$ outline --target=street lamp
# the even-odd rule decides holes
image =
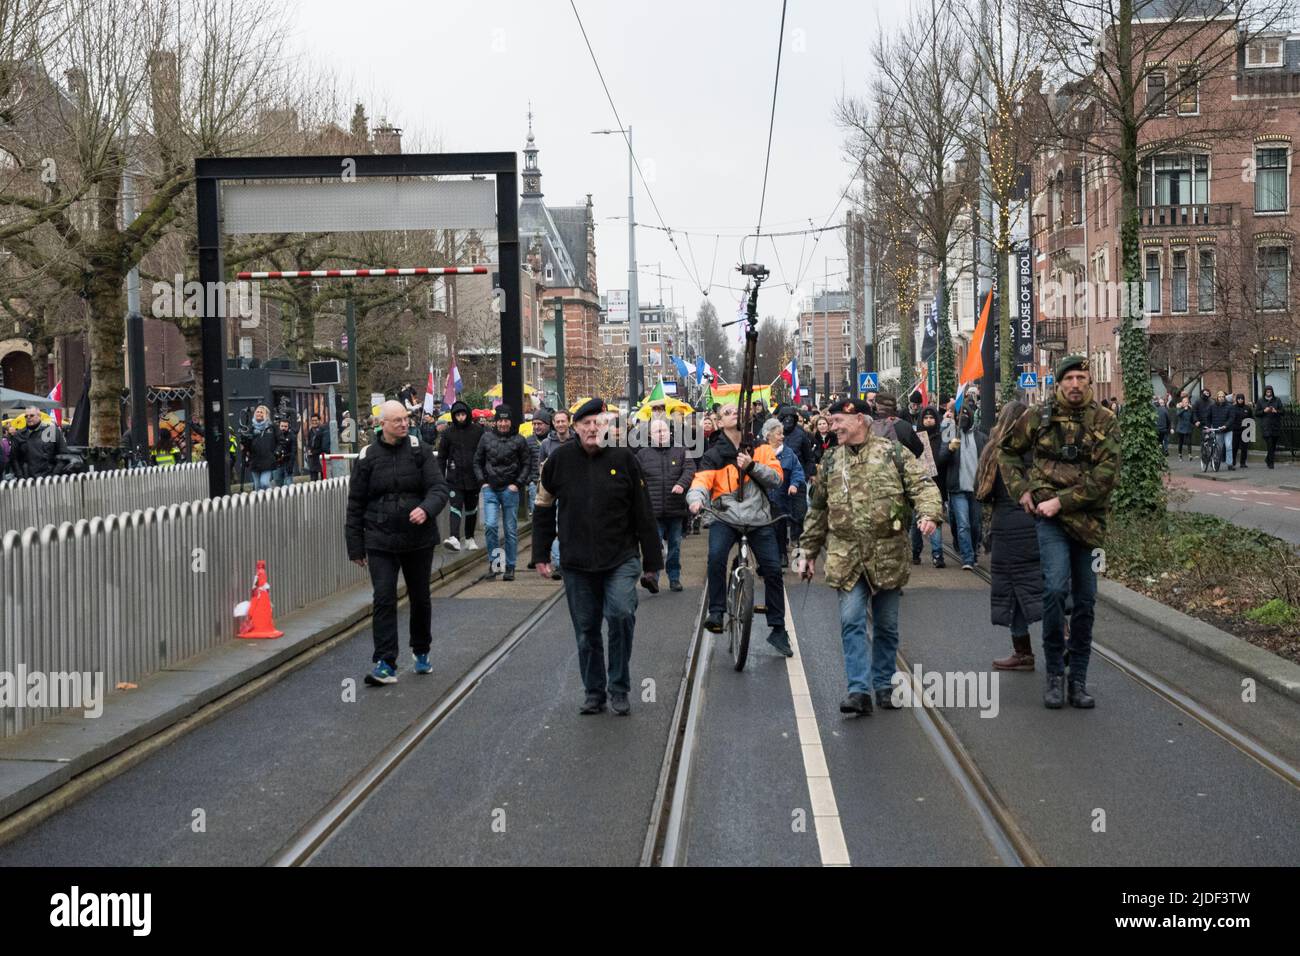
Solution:
[[[629,384],[628,393],[629,407],[634,406],[640,399],[640,374],[639,353],[640,337],[639,304],[635,247],[634,180],[635,161],[632,146],[632,126],[625,129],[607,129],[592,131],[592,135],[607,135],[620,134],[625,136],[628,148],[629,165],[628,210],[628,241],[629,255],[628,270],[629,328],[631,345],[629,357]]]

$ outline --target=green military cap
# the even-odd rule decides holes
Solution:
[[[1087,357],[1079,354],[1075,354],[1064,357],[1060,360],[1055,367],[1055,379],[1058,383],[1069,372],[1076,369],[1088,372],[1090,371]]]

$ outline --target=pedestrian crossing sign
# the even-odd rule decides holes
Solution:
[[[860,372],[858,375],[858,392],[879,391],[878,378],[878,373],[874,372]]]
[[[1019,387],[1022,389],[1032,389],[1038,387],[1038,377],[1036,372],[1022,372],[1019,377]]]

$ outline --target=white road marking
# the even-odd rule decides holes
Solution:
[[[1286,510],[1296,511],[1300,511],[1300,508],[1299,508],[1292,506],[1284,506]]]
[[[850,860],[804,669],[788,599],[785,603],[785,621],[794,655],[786,660],[788,678],[792,696],[821,863],[825,866],[849,866]]]

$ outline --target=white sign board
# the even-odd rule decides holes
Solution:
[[[628,297],[628,290],[615,290],[607,290],[607,308],[606,321],[611,323],[620,322],[625,323],[629,322]]]

